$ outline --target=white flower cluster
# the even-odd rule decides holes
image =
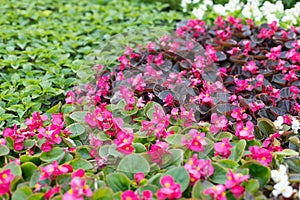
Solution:
[[[276,197],[281,194],[284,196],[282,197],[289,198],[293,193],[293,189],[290,185],[289,181],[288,180],[287,169],[284,165],[280,165],[279,169],[277,170],[272,170],[271,173],[271,177],[276,184],[274,186],[274,190],[273,188],[272,194]]]
[[[279,133],[282,134],[285,132],[283,131],[289,131],[287,130],[292,129],[294,133],[298,133],[298,132],[300,129],[300,121],[298,120],[294,117],[290,118],[292,119],[291,126],[289,126],[285,124],[284,123],[284,118],[282,116],[278,116],[276,120],[273,122],[275,123],[273,123],[276,129],[279,130]]]
[[[219,15],[226,16],[234,12],[239,11],[241,14],[241,16],[235,16],[238,17],[251,18],[257,22],[265,21],[268,23],[272,23],[273,21],[296,24],[298,23],[297,19],[299,19],[300,15],[300,2],[297,2],[293,8],[287,9],[285,11],[282,1],[278,1],[274,4],[268,1],[254,0],[248,0],[246,4],[245,4],[239,0],[230,0],[226,5],[216,4],[214,6],[212,0],[202,0],[198,7],[190,6],[193,7],[192,13],[199,19],[202,19],[205,15],[208,10],[212,10]],[[188,5],[193,5],[198,4],[201,0],[182,0],[181,4],[185,12],[187,11]]]

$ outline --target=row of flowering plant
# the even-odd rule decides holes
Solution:
[[[283,3],[286,3],[283,1],[276,1],[276,3],[271,3],[270,1],[252,0],[245,1],[235,0],[230,0],[225,4],[215,4],[210,0],[198,1],[200,0],[182,0],[181,5],[184,11],[191,11],[196,18],[201,19],[210,20],[214,18],[218,15],[227,16],[232,15],[236,17],[247,18],[251,18],[257,23],[267,22],[268,23],[275,21],[283,26],[294,25],[299,25],[300,21],[299,22],[300,8],[300,3],[298,2],[291,8],[285,8]]]
[[[207,26],[202,20],[192,20],[180,23],[175,34],[163,36],[158,43],[151,42],[135,51],[128,46],[118,60],[119,64],[110,72],[101,65],[95,65],[95,79],[83,86],[79,86],[67,93],[66,104],[62,106],[58,105],[45,114],[35,113],[20,127],[6,128],[2,133],[0,141],[0,194],[6,199],[109,199],[136,200],[193,198],[198,199],[247,199],[280,198],[293,199],[299,196],[299,136],[300,123],[298,118],[299,108],[299,29],[292,27],[288,30],[280,28],[275,22],[257,26],[249,19],[245,25],[241,19],[230,17],[226,20],[218,16],[213,27]]]

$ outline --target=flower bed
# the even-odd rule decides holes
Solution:
[[[81,199],[85,198],[100,199],[177,199],[181,198],[210,199],[238,199],[283,197],[287,199],[293,199],[299,196],[299,135],[299,65],[300,61],[299,29],[292,27],[286,31],[274,23],[257,26],[250,19],[243,25],[242,20],[231,16],[226,21],[221,17],[217,18],[213,27],[207,26],[202,20],[191,20],[179,23],[175,34],[162,36],[159,43],[150,42],[147,46],[136,51],[128,47],[118,60],[119,64],[110,72],[101,65],[94,66],[96,83],[90,83],[67,93],[66,104],[62,108],[54,107],[44,115],[35,112],[22,127],[6,128],[0,141],[1,155],[0,194],[7,198],[12,195],[13,199],[20,197],[30,199]]]

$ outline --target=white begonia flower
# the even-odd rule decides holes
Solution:
[[[276,5],[276,12],[283,13],[284,11],[284,6],[282,2],[283,1],[277,1],[275,5]]]
[[[253,7],[252,11],[253,15],[255,21],[259,21],[263,18],[263,14],[262,13],[258,7]]]
[[[192,0],[182,0],[181,3],[181,7],[182,7],[184,12],[188,11],[187,10],[187,5],[192,3]]]
[[[226,10],[224,6],[220,4],[215,4],[217,5],[213,5],[213,10],[217,13],[223,16],[227,15],[227,14]]]
[[[275,119],[274,124],[275,128],[280,130],[283,128],[282,124],[283,126],[284,120],[282,116],[278,116],[276,120]]]
[[[300,124],[299,120],[298,120],[293,117],[292,118],[292,126],[291,127],[294,132],[294,133],[298,133],[298,131],[300,128]]]
[[[286,9],[285,11],[285,15],[282,19],[283,22],[293,22],[291,23],[296,24],[297,22],[297,16],[294,15],[298,13],[297,12],[295,9]]]
[[[242,15],[247,18],[251,18],[252,14],[251,10],[251,6],[248,2],[243,8],[242,11]]]
[[[195,4],[199,2],[201,0],[193,0],[194,5]]]
[[[287,170],[287,169],[284,165],[280,165],[278,170],[271,170],[271,177],[275,183],[288,181]]]
[[[207,9],[206,5],[202,4],[197,8],[194,8],[192,12],[198,19],[202,19],[205,13],[205,12]]]
[[[293,188],[288,184],[291,184],[287,181],[283,181],[285,182],[281,182],[277,183],[274,187],[274,190],[272,192],[273,195],[277,197],[280,194],[284,195],[283,196],[283,197],[288,198],[293,194]]]
[[[278,19],[275,14],[269,14],[265,16],[267,20],[267,24],[268,22],[269,24],[273,22],[274,21],[276,21],[278,23],[279,20]]]
[[[225,5],[225,9],[228,11],[233,12],[237,10],[240,10],[241,8],[241,4],[239,0],[228,0],[230,1],[226,4]]]
[[[209,0],[204,0],[203,3],[208,6],[212,6],[213,5],[213,1]]]

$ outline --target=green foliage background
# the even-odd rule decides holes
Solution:
[[[35,111],[44,111],[61,101],[63,102],[65,93],[74,86],[78,84],[78,80],[86,70],[91,69],[92,65],[97,63],[92,56],[104,43],[109,41],[112,35],[126,33],[130,31],[137,33],[141,31],[155,29],[165,32],[174,29],[176,20],[184,19],[182,13],[172,10],[169,5],[157,1],[144,3],[134,0],[130,1],[116,0],[45,0],[41,1],[35,0],[2,0],[0,10],[0,126],[0,130],[18,123]],[[134,40],[135,35],[130,35],[129,40]],[[115,55],[121,55],[121,51]],[[121,42],[126,43],[126,39]],[[119,50],[124,51],[124,48]]]

